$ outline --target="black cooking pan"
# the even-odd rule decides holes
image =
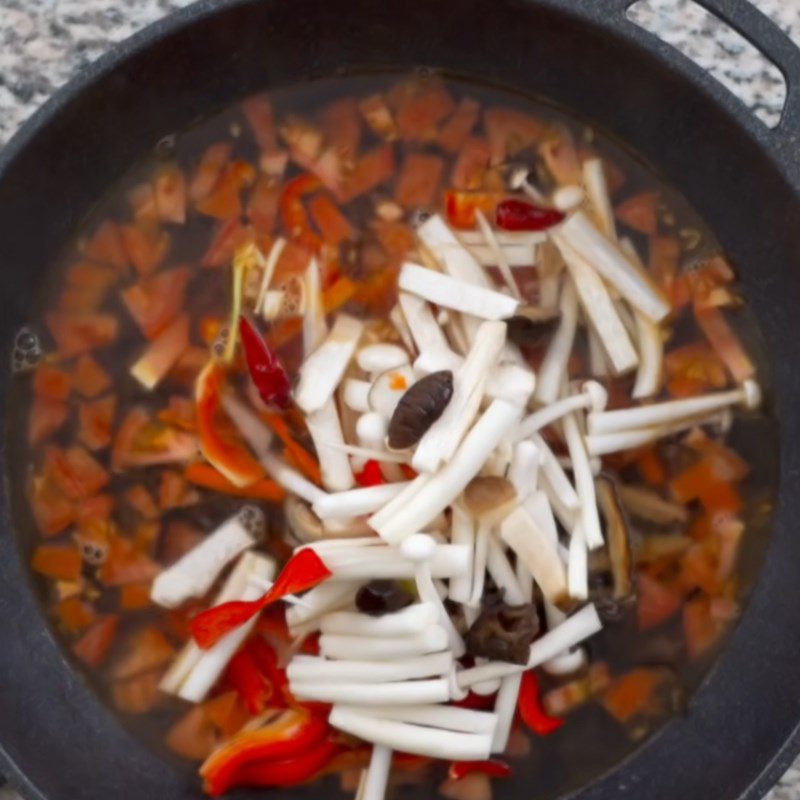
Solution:
[[[685,58],[625,19],[628,0],[405,0],[392,4],[370,0],[205,0],[136,36],[89,70],[40,111],[0,156],[0,342],[7,344],[28,317],[49,262],[104,189],[159,138],[254,90],[337,73],[378,68],[403,69],[423,65],[540,96],[579,112],[635,147],[698,208],[742,271],[744,289],[766,339],[773,390],[771,402],[781,430],[780,485],[771,544],[759,585],[733,638],[684,718],[676,719],[614,771],[576,794],[583,800],[729,800],[761,797],[800,747],[800,495],[796,489],[800,461],[800,54],[783,34],[744,0],[701,0],[776,62],[788,80],[788,102],[779,128],[770,131],[724,89]],[[126,731],[69,663],[43,617],[26,570],[28,542],[13,529],[12,514],[22,503],[14,485],[3,495],[0,534],[0,770],[26,797],[53,800],[175,800],[200,797],[198,782],[157,755]],[[499,788],[499,797],[525,797],[537,778],[532,768]],[[9,372],[0,369],[0,412],[6,419]],[[6,474],[16,451],[5,447]],[[298,793],[318,797],[319,788]]]

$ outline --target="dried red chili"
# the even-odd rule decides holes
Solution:
[[[496,224],[502,229],[512,231],[540,231],[551,227],[565,220],[565,214],[557,209],[542,208],[525,201],[517,199],[507,199],[498,204],[496,210]]]
[[[559,729],[564,723],[563,719],[551,716],[545,711],[541,698],[539,682],[537,675],[533,670],[529,670],[524,673],[521,684],[518,703],[518,708],[521,718],[530,729],[539,735],[548,735]]]
[[[250,376],[262,400],[269,405],[273,404],[285,409],[289,406],[291,399],[291,385],[287,372],[253,323],[243,315],[240,319],[240,335]]]

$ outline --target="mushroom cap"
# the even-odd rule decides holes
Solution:
[[[514,168],[509,175],[509,185],[511,189],[518,190],[524,184],[528,177],[529,171],[527,167],[521,165]]]
[[[583,202],[584,196],[583,190],[578,185],[569,185],[560,187],[552,194],[552,200],[555,207],[561,211],[569,211],[577,207]]]
[[[404,558],[417,563],[422,563],[430,560],[436,549],[436,542],[431,535],[421,533],[417,533],[409,536],[403,541],[400,547],[400,551]]]
[[[743,396],[743,404],[747,410],[754,410],[758,408],[762,401],[762,392],[758,383],[755,380],[749,379],[742,384]]]
[[[606,408],[608,401],[608,392],[599,382],[592,380],[586,380],[581,387],[581,391],[589,398],[591,405],[590,410],[594,412],[601,412]]]
[[[463,502],[470,514],[481,521],[489,521],[495,519],[499,522],[517,501],[517,493],[512,483],[504,477],[487,475],[474,478],[467,486],[463,493]]]

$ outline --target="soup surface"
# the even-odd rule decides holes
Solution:
[[[741,611],[764,554],[777,451],[773,425],[759,407],[759,338],[719,244],[678,193],[624,148],[573,116],[496,89],[423,74],[340,78],[254,96],[160,142],[110,189],[54,266],[35,315],[17,338],[14,355],[16,424],[10,429],[19,523],[53,628],[75,660],[124,719],[158,748],[201,766],[205,789],[215,795],[241,785],[291,787],[319,777],[353,791],[367,774],[368,797],[379,797],[390,761],[393,790],[479,800],[509,792],[520,780],[531,798],[555,797],[600,775],[676,714],[691,713],[690,699]],[[260,599],[285,568],[263,609],[225,603]],[[474,711],[455,722],[441,709],[444,702]]]

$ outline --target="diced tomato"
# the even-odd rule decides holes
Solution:
[[[65,358],[70,358],[95,349],[104,347],[116,341],[119,331],[119,326],[117,318],[110,314],[97,314],[75,315],[60,313],[51,313],[46,316],[46,322],[60,354]]]
[[[737,304],[739,300],[730,286],[735,280],[735,273],[727,260],[721,256],[715,256],[686,273],[686,278],[690,287],[693,300],[696,309],[718,308]]]
[[[731,482],[737,482],[742,480],[750,473],[750,465],[737,453],[722,443],[711,438],[701,429],[695,429],[685,437],[684,443],[705,457],[711,465],[714,474],[720,481]]]
[[[353,170],[345,180],[338,196],[342,202],[347,203],[360,196],[371,191],[392,178],[395,168],[394,147],[390,144],[384,144],[369,151],[358,159]]]
[[[95,622],[97,616],[93,607],[79,596],[72,596],[62,600],[55,606],[55,614],[60,623],[67,632],[75,633],[85,629]]]
[[[145,409],[138,407],[131,409],[119,428],[112,452],[112,464],[115,471],[129,467],[140,467],[188,461],[197,454],[197,441],[193,435],[177,430],[152,419]]]
[[[726,625],[711,616],[711,602],[709,598],[704,596],[699,596],[686,603],[683,612],[683,625],[689,657],[695,659],[704,655],[715,646],[725,631]]]
[[[741,496],[733,483],[722,476],[727,474],[727,465],[712,456],[705,456],[675,477],[670,484],[672,492],[679,501],[686,503],[698,498],[708,511],[728,511],[736,514],[743,505]]]
[[[207,362],[208,358],[208,349],[190,345],[183,353],[172,369],[169,376],[171,381],[182,383],[188,387],[192,386],[200,372]]]
[[[387,104],[384,96],[378,93],[359,101],[359,109],[367,124],[376,135],[387,140],[393,140],[397,138],[397,128],[391,111]]]
[[[79,434],[79,440],[91,450],[98,450],[107,447],[111,442],[113,423],[116,410],[116,398],[113,394],[100,399],[81,402],[78,408],[80,429]]]
[[[61,311],[74,314],[88,314],[96,311],[103,302],[105,291],[102,287],[88,287],[66,286],[59,296],[58,303],[58,309]]]
[[[137,631],[128,637],[125,643],[125,649],[115,661],[111,669],[111,677],[115,680],[125,680],[153,670],[171,661],[176,653],[160,629],[154,625],[150,625]]]
[[[723,362],[736,382],[741,383],[755,375],[755,366],[742,345],[739,338],[718,308],[695,309],[695,316],[699,326],[712,347]]]
[[[326,194],[321,193],[314,196],[309,203],[309,212],[313,221],[326,243],[335,246],[339,245],[342,241],[352,238],[354,234],[354,228],[331,198]]]
[[[69,417],[70,409],[67,403],[38,396],[34,398],[29,417],[28,441],[31,446],[39,444],[54,434],[62,427]]]
[[[99,263],[108,264],[114,267],[122,274],[127,273],[130,263],[123,245],[118,225],[110,220],[106,220],[97,227],[92,237],[88,240],[83,248],[83,252],[87,258]]]
[[[256,171],[249,162],[242,160],[236,160],[226,167],[210,194],[197,203],[197,209],[200,213],[220,219],[227,219],[241,216],[243,209],[240,193],[253,184],[256,178]]]
[[[716,545],[713,539],[707,539],[690,546],[681,558],[681,570],[680,583],[687,592],[698,588],[711,595],[715,595],[721,590],[723,581],[719,579],[719,566]]]
[[[145,389],[152,390],[162,381],[182,355],[189,345],[189,317],[185,314],[181,314],[152,341],[141,356],[130,369],[130,373]]]
[[[548,170],[559,185],[573,185],[580,184],[582,180],[582,170],[579,157],[571,137],[567,133],[563,133],[557,138],[550,138],[542,142],[539,146],[539,152],[543,159]]]
[[[151,581],[160,571],[161,567],[146,554],[137,549],[132,541],[117,536],[110,539],[108,555],[97,576],[105,586],[122,586],[128,584],[137,584]]]
[[[707,344],[699,342],[682,346],[665,354],[664,361],[665,370],[668,377],[667,386],[673,397],[683,397],[706,392],[712,389],[721,389],[727,385],[728,380],[724,365],[721,360]]]
[[[233,145],[227,142],[210,145],[203,155],[189,187],[189,196],[194,203],[202,202],[210,194],[216,185],[231,156]]]
[[[643,192],[632,196],[615,207],[614,212],[616,219],[631,229],[648,236],[656,236],[658,229],[658,204],[660,196],[658,192]]]
[[[458,190],[474,191],[482,188],[485,176],[490,165],[491,153],[489,143],[483,138],[471,137],[462,147],[454,164],[451,179],[452,186]]]
[[[263,151],[273,151],[278,147],[277,131],[273,106],[267,94],[258,94],[245,99],[242,104],[243,111],[259,147]]]
[[[129,287],[122,292],[123,301],[132,317],[144,335],[149,339],[154,339],[171,324],[184,306],[186,288],[191,276],[190,267],[182,266],[164,271]]]
[[[100,491],[109,481],[109,473],[83,447],[73,446],[64,451],[56,447],[49,447],[45,454],[45,468],[67,498],[74,500],[85,500]]]
[[[444,160],[439,156],[420,153],[409,153],[403,162],[397,182],[395,192],[395,198],[399,204],[407,208],[414,208],[430,206],[438,201],[439,190],[444,168]]]
[[[352,162],[357,156],[361,139],[361,120],[357,101],[352,97],[344,97],[327,105],[321,112],[322,128],[326,139],[344,160]]]
[[[253,237],[253,231],[243,224],[240,218],[232,217],[220,224],[201,262],[203,267],[220,267],[230,264],[236,251]]]
[[[90,523],[101,522],[108,520],[115,506],[115,498],[109,494],[98,494],[81,502],[78,506],[76,520],[78,525],[82,526]]]
[[[678,274],[682,250],[681,242],[677,237],[667,236],[652,236],[649,241],[649,271],[661,287],[669,287]]]
[[[602,697],[602,704],[611,715],[621,723],[625,724],[637,717],[646,714],[659,712],[662,705],[658,697],[658,691],[663,685],[666,677],[664,671],[656,668],[636,668],[614,680]]]
[[[656,447],[652,447],[647,449],[639,455],[636,463],[642,476],[647,483],[654,486],[660,486],[667,482],[667,471],[666,466]]]
[[[149,275],[157,269],[166,257],[170,249],[171,241],[170,235],[154,226],[126,225],[120,228],[123,244],[129,259],[139,274],[143,276]]]
[[[141,223],[146,225],[150,225],[156,222],[158,218],[158,212],[156,206],[155,196],[151,183],[142,183],[133,187],[128,193],[128,198],[131,205],[134,217],[137,223]]]
[[[192,760],[200,761],[205,759],[211,754],[218,744],[218,738],[213,724],[207,718],[202,705],[195,705],[171,727],[166,736],[165,743],[170,750],[182,757]]]
[[[104,290],[109,288],[119,281],[120,277],[119,273],[112,267],[92,263],[88,261],[82,261],[73,265],[67,270],[65,278],[67,283],[73,286],[84,288],[97,287]]]
[[[497,205],[502,201],[504,196],[497,193],[467,192],[447,190],[445,194],[445,207],[448,220],[453,227],[467,230],[475,228],[476,222],[475,211],[480,210],[490,219],[494,219]]]
[[[224,475],[209,464],[196,462],[188,466],[185,472],[186,479],[197,486],[230,495],[262,500],[268,502],[281,502],[285,497],[285,489],[269,478],[263,478],[248,486],[240,488],[228,480]]]
[[[153,186],[158,217],[163,222],[181,224],[186,222],[187,190],[185,178],[182,170],[177,166],[171,166],[163,169],[155,176]]]
[[[227,691],[203,703],[202,707],[206,717],[220,732],[225,739],[230,738],[240,730],[249,718],[249,714],[236,691]]]
[[[540,141],[547,129],[545,125],[538,119],[526,113],[513,109],[498,107],[493,107],[484,110],[484,123],[490,146],[492,166],[501,164],[508,158]]]
[[[120,619],[117,614],[108,614],[99,618],[82,636],[73,647],[73,652],[76,657],[91,667],[99,667],[109,654],[117,635]]]
[[[33,477],[30,485],[29,498],[33,515],[42,534],[47,537],[57,535],[74,522],[76,518],[76,508],[74,503],[66,497],[50,474],[46,474]]]
[[[170,566],[175,563],[187,553],[193,549],[206,538],[202,531],[190,523],[182,520],[178,519],[169,521],[164,537],[164,542],[161,553],[161,561],[166,566]]]
[[[31,564],[33,571],[51,578],[66,581],[76,581],[81,575],[83,562],[80,552],[74,545],[39,545],[34,552]]]
[[[128,714],[144,714],[153,710],[164,697],[159,689],[161,670],[143,674],[126,680],[113,682],[111,689],[114,705],[118,710]]]
[[[107,390],[111,384],[111,379],[107,372],[103,369],[91,355],[85,354],[78,359],[72,379],[72,384],[77,393],[88,398],[93,398]]]
[[[151,605],[151,585],[147,583],[129,584],[120,588],[120,608],[127,611],[135,611],[145,609]]]
[[[158,419],[164,423],[181,429],[187,431],[196,431],[196,424],[194,404],[190,399],[176,395],[172,395],[169,400],[168,407],[158,412]]]
[[[184,476],[177,472],[170,470],[166,470],[162,473],[159,491],[159,505],[163,510],[182,507],[197,501],[198,495],[196,491],[192,489]]]
[[[258,179],[250,195],[247,208],[248,217],[258,231],[262,233],[272,233],[277,219],[279,202],[281,195],[281,188],[280,181],[262,174]]]
[[[682,595],[644,572],[640,572],[637,578],[637,622],[639,630],[647,631],[664,623],[677,613],[682,603]]]
[[[455,111],[448,121],[443,126],[439,135],[439,146],[448,153],[455,153],[459,151],[471,134],[480,116],[480,104],[472,98],[463,98]]]
[[[395,261],[402,261],[415,246],[415,239],[413,229],[405,222],[396,222],[381,220],[373,221],[372,227],[384,251]]]
[[[158,518],[160,514],[159,509],[149,490],[142,484],[135,484],[126,490],[124,497],[127,503],[146,520],[150,520]]]
[[[425,85],[411,83],[405,84],[393,93],[397,97],[396,106],[396,124],[400,138],[409,141],[431,141],[437,137],[439,124],[456,108],[453,98],[445,88],[436,82]]]

